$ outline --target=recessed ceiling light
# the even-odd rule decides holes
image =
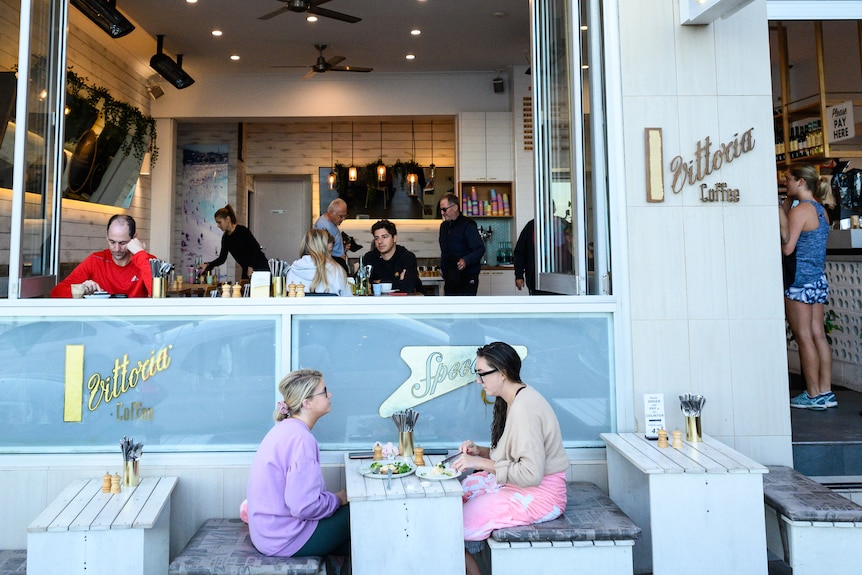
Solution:
[[[309,22],[316,22],[318,21],[318,17],[314,15],[310,15],[305,19]]]
[[[586,25],[581,25],[580,28],[580,30],[584,31],[588,30],[588,26]]]
[[[412,29],[410,33],[411,33],[411,35],[417,36],[421,34],[421,30],[417,29]]]
[[[186,0],[187,3],[192,4],[197,3],[197,0]]]
[[[232,61],[236,61],[240,60],[240,56],[236,54],[234,54],[230,56],[230,58]]]
[[[506,16],[506,13],[502,11],[495,11],[493,15],[496,17],[500,18]]]
[[[413,54],[407,54],[406,57],[407,60],[411,60],[415,59],[415,55]]]
[[[223,33],[221,30],[219,30],[215,29],[217,30],[212,30],[211,34],[215,37],[221,37]]]

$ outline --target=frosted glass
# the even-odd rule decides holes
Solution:
[[[483,315],[460,314],[357,316],[337,315],[293,316],[291,328],[291,369],[308,368],[321,370],[332,396],[332,411],[317,423],[313,431],[324,450],[367,449],[376,441],[398,443],[395,422],[379,415],[380,404],[406,381],[419,386],[425,386],[424,371],[411,379],[411,369],[400,357],[404,346],[437,346],[444,351],[449,346],[479,346],[495,341],[524,346],[529,350],[521,371],[522,381],[533,386],[548,399],[557,414],[567,447],[602,445],[598,434],[610,431],[615,420],[611,314],[512,314]],[[454,447],[467,438],[488,445],[493,406],[483,404],[480,385],[472,383],[413,408],[420,413],[413,441],[425,447]]]

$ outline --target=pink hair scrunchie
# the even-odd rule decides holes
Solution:
[[[280,401],[278,402],[277,403],[277,408],[279,412],[283,415],[289,416],[289,410],[285,402],[284,401]]]

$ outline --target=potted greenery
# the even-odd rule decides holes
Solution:
[[[155,164],[158,154],[158,148],[156,144],[156,129],[155,120],[151,117],[143,114],[135,107],[125,102],[114,99],[106,88],[88,84],[86,78],[82,78],[70,68],[67,72],[67,92],[73,97],[78,99],[95,108],[102,102],[101,110],[106,122],[114,125],[121,133],[128,134],[129,138],[124,141],[120,149],[124,155],[133,155],[136,159],[143,160],[146,153],[150,153],[151,166]]]
[[[404,191],[407,180],[407,176],[412,173],[418,176],[422,175],[422,169],[420,165],[413,160],[406,161],[402,162],[399,158],[393,166],[392,169],[393,176],[400,178],[400,189]]]

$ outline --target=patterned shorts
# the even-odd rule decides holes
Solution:
[[[785,297],[791,300],[809,304],[823,304],[827,303],[829,294],[827,278],[824,272],[819,279],[814,282],[805,284],[801,286],[791,285],[784,293]]]

